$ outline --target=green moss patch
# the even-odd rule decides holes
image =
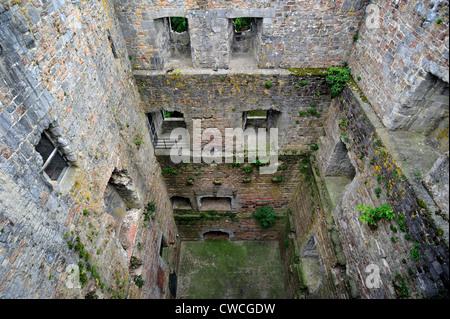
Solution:
[[[326,68],[289,68],[286,70],[289,70],[293,75],[302,77],[307,76],[327,76],[328,70],[330,69]]]
[[[217,299],[233,298],[242,299],[285,298],[285,291],[279,247],[277,242],[230,242],[226,240],[213,240],[202,242],[182,242],[181,259],[179,275],[179,297],[190,299],[212,298]]]
[[[358,92],[360,97],[362,101],[368,104],[370,104],[370,103],[366,97],[363,93],[361,89],[357,84],[353,78],[352,76],[347,84],[347,86],[348,86],[355,91]]]

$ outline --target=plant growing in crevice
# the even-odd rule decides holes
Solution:
[[[405,216],[404,214],[399,213],[397,216],[397,223],[399,227],[402,232],[406,232],[407,230]]]
[[[276,176],[272,178],[272,182],[277,183],[282,182],[286,179],[285,176],[277,175],[279,176]]]
[[[414,172],[416,173],[414,174],[417,180],[420,181],[422,179],[421,172],[420,171],[416,171],[418,172]]]
[[[258,223],[262,228],[266,228],[274,226],[276,222],[275,219],[275,211],[268,205],[267,205],[258,209],[253,213],[252,217],[256,219]]]
[[[143,210],[144,222],[150,221],[148,220],[153,219],[155,218],[156,205],[152,200],[145,208],[144,212]]]
[[[79,253],[79,257],[80,259],[84,259],[87,261],[88,261],[90,257],[89,253],[85,250],[85,245],[81,243],[80,237],[78,235],[75,240],[76,241],[76,245],[74,246],[74,250]]]
[[[186,183],[189,185],[194,185],[195,182],[195,178],[191,177],[189,177],[188,179],[187,177]]]
[[[178,171],[176,169],[172,168],[165,168],[162,170],[162,174],[163,176],[172,175],[177,175],[178,173]]]
[[[141,259],[134,256],[131,256],[130,263],[130,268],[135,269],[142,265],[142,261]]]
[[[419,251],[415,249],[411,249],[410,252],[411,256],[414,261],[418,261],[420,258],[420,251]]]
[[[405,278],[400,274],[397,273],[393,281],[394,288],[396,293],[398,297],[403,298],[408,298],[409,296],[409,289],[406,282]]]
[[[375,193],[377,198],[379,198],[381,194],[382,191],[381,188],[375,188]]]
[[[234,163],[232,163],[228,165],[234,168],[239,167],[241,167],[241,163],[237,162],[232,162]]]
[[[134,142],[138,149],[139,150],[142,145],[143,143],[144,145],[143,137],[142,133],[138,132],[139,133],[136,133],[135,141]]]
[[[334,97],[338,96],[344,88],[345,87],[347,82],[351,80],[350,72],[351,74],[351,69],[345,66],[346,67],[340,68],[342,67],[332,67],[328,69],[326,80],[331,86],[331,96]]]
[[[371,226],[376,227],[378,222],[379,221],[383,219],[390,220],[392,220],[395,216],[395,214],[392,209],[386,204],[384,204],[376,208],[372,208],[371,206],[357,205],[358,211],[361,211],[362,215],[360,216],[360,220],[364,222],[366,222]]]
[[[246,166],[242,167],[242,170],[246,173],[252,173],[253,171],[253,167],[251,166]]]
[[[142,276],[140,275],[135,275],[134,278],[134,283],[140,288],[142,288],[144,286],[145,282],[142,278]]]
[[[314,116],[318,118],[322,117],[321,116],[321,114],[319,114],[319,112],[315,109],[309,109],[305,111],[299,111],[299,115],[302,116]]]

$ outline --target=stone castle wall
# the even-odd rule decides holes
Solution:
[[[353,47],[349,62],[355,78],[359,76],[362,79],[358,83],[385,126],[393,130],[409,130],[431,134],[434,130],[438,130],[437,135],[446,135],[446,140],[442,145],[448,144],[448,96],[449,74],[448,1],[401,2],[397,1],[374,1],[361,26],[358,39]],[[447,151],[449,146],[443,146]]]
[[[106,1],[85,2],[51,1],[16,4],[7,2],[0,4],[0,189],[0,297],[5,298],[83,298],[87,296],[119,297],[128,294],[138,296],[161,297],[168,296],[167,281],[157,280],[159,267],[167,279],[170,265],[157,258],[162,235],[174,244],[176,229],[171,214],[170,204],[161,179],[148,134],[144,129],[146,118],[139,106],[139,96],[133,81],[126,47],[111,4]],[[71,166],[61,182],[51,181],[40,171],[44,161],[36,149],[44,130],[48,130]],[[125,173],[125,179],[117,185],[117,191],[135,203],[119,208],[116,220],[105,207],[104,194],[114,170]],[[142,277],[147,283],[141,290],[134,284],[129,262],[131,255],[144,255]],[[156,217],[147,228],[140,227],[143,208],[151,199],[157,204]],[[89,280],[80,288],[83,270]],[[136,144],[137,136],[144,141],[139,150]],[[139,165],[144,160],[148,165]]]
[[[334,151],[339,152],[342,150],[334,145],[344,143],[347,160],[355,169],[354,175],[349,177],[346,185],[340,184],[343,190],[332,211],[346,258],[347,273],[353,277],[361,298],[383,298],[402,297],[401,276],[406,284],[409,297],[429,298],[438,296],[448,288],[448,248],[445,237],[448,232],[448,212],[443,213],[438,207],[426,204],[430,199],[423,197],[427,192],[419,192],[413,186],[415,182],[406,176],[396,153],[402,150],[395,147],[385,133],[385,129],[368,106],[359,96],[359,92],[346,88],[339,99],[334,99],[325,125],[326,135],[321,141],[317,161],[323,178],[327,180],[329,193],[333,188],[331,178],[337,174],[326,174],[327,160]],[[384,204],[392,208],[396,216],[400,215],[404,216],[404,228],[398,218],[380,221],[376,230],[370,228],[368,224],[360,220],[361,213],[357,205],[369,206],[373,208],[379,207]],[[378,267],[380,281],[378,287],[374,287],[366,280],[374,271],[374,267]],[[448,178],[441,174],[442,184],[448,183]]]
[[[365,0],[351,0],[334,2],[326,1],[289,0],[277,1],[259,1],[247,0],[230,2],[226,1],[127,1],[115,0],[115,5],[130,55],[136,69],[163,69],[166,61],[169,57],[161,46],[168,33],[163,30],[161,20],[167,17],[184,17],[188,19],[193,66],[197,68],[228,68],[232,60],[232,19],[239,17],[250,17],[258,19],[260,26],[256,27],[259,33],[255,38],[256,65],[261,68],[312,67],[328,67],[341,64],[348,59],[354,35],[357,31],[364,12],[363,7]]]
[[[448,32],[448,1],[432,0],[421,3],[375,1],[381,18],[379,28],[369,28],[371,13],[363,0],[329,1],[127,1],[0,1],[0,298],[169,298],[169,277],[176,269],[179,238],[195,240],[206,230],[224,229],[245,240],[280,240],[290,294],[296,297],[402,298],[402,283],[407,283],[409,297],[435,297],[448,291],[448,194],[448,131]],[[147,114],[161,114],[161,110],[183,112],[187,129],[192,133],[192,120],[201,118],[203,128],[242,128],[245,111],[270,110],[276,115],[269,120],[280,128],[280,155],[312,154],[307,175],[297,161],[278,173],[286,179],[274,183],[271,176],[255,176],[250,183],[242,181],[249,174],[228,165],[178,165],[176,175],[169,172],[175,166],[155,154]],[[233,68],[233,17],[255,17],[251,40],[256,68],[251,71],[216,70]],[[166,18],[172,16],[188,17],[192,68],[178,67],[171,50]],[[42,173],[43,160],[36,148],[45,129],[70,164],[61,181],[51,181]],[[425,156],[427,169],[419,179],[399,154],[405,149],[394,130],[427,136]],[[364,96],[354,84],[331,102],[324,68],[348,62]],[[377,207],[385,202],[406,219],[404,232],[397,221],[380,222],[376,231],[359,220],[358,204]],[[198,206],[200,196],[232,197],[232,212],[240,216],[209,214],[202,216]],[[271,203],[280,215],[275,229],[261,231],[250,215],[257,207]],[[191,199],[193,214],[173,210],[171,199],[174,195]],[[370,288],[366,281],[368,264],[380,267],[380,288]],[[182,72],[160,71],[171,63]],[[141,289],[133,281],[138,274],[145,283]],[[155,118],[158,131],[165,125],[161,118]],[[185,184],[188,177],[195,177],[194,185]],[[289,71],[279,68],[302,68]]]
[[[272,110],[277,112],[269,126],[278,128],[279,132],[278,144],[281,155],[311,150],[311,146],[315,143],[318,137],[323,135],[323,119],[328,109],[330,98],[329,86],[326,82],[323,75],[323,71],[319,70],[320,76],[297,75],[286,71],[255,74],[238,74],[230,72],[212,73],[189,73],[178,75],[171,75],[141,71],[135,71],[136,79],[143,102],[143,108],[148,113],[157,112],[161,110],[182,112],[192,141],[193,135],[193,120],[198,119],[202,120],[202,129],[211,128],[218,128],[225,139],[225,128],[244,128],[243,112],[255,110]],[[311,115],[310,110],[317,112]],[[307,84],[300,84],[305,80]],[[269,81],[271,86],[267,87]]]

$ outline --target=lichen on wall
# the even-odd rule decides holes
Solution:
[[[141,277],[146,283],[140,288],[135,284],[134,277],[129,268],[130,256],[119,240],[114,218],[105,211],[104,194],[114,169],[128,169],[137,201],[133,205],[141,215],[146,204],[153,199],[157,205],[155,228],[144,228],[141,217],[129,229],[133,255],[158,252],[160,239],[164,234],[173,249],[176,229],[173,219],[167,218],[171,212],[167,196],[161,189],[156,160],[147,154],[152,154],[151,142],[145,127],[146,119],[139,107],[139,96],[131,76],[131,67],[112,4],[108,2],[84,2],[57,1],[44,4],[37,2],[3,2],[0,6],[0,71],[3,83],[0,96],[0,148],[1,178],[8,187],[1,187],[0,220],[1,229],[0,254],[1,265],[0,296],[7,298],[116,298],[150,296],[160,298],[168,295],[169,264],[163,274],[166,280],[160,288],[152,279],[162,263],[157,257],[143,262],[147,272],[143,272]],[[48,131],[60,152],[67,158],[68,166],[62,180],[52,181],[41,171],[43,160],[36,147],[44,130]],[[143,144],[139,150],[135,140],[140,133]],[[151,165],[137,167],[135,163],[145,161]],[[119,212],[128,222],[126,208]]]

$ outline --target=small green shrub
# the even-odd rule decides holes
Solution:
[[[144,142],[142,138],[142,135],[138,134],[135,139],[135,144],[138,148],[139,149]]]
[[[162,174],[163,176],[170,175],[177,175],[178,173],[178,171],[176,169],[172,168],[165,168],[162,170]]]
[[[299,115],[302,116],[309,116],[307,115],[318,117],[316,118],[320,118],[321,116],[316,109],[309,109],[305,111],[299,111]]]
[[[417,171],[416,173],[415,171],[415,176],[417,180],[421,180],[422,179],[421,172]]]
[[[143,210],[144,222],[149,221],[152,217],[152,220],[155,216],[154,214],[156,210],[156,204],[153,202],[155,201],[151,201],[145,208],[144,212]]]
[[[258,223],[261,227],[266,228],[274,226],[276,222],[275,217],[275,212],[270,206],[266,205],[258,209],[254,212],[252,216],[256,219]]]
[[[136,285],[140,288],[142,288],[144,286],[145,282],[142,278],[142,276],[140,275],[135,275],[134,277],[134,281]]]
[[[408,298],[409,296],[409,289],[406,282],[405,278],[400,274],[396,274],[395,279],[393,282],[394,286],[398,292],[399,296],[402,298]]]
[[[81,284],[82,289],[83,288],[87,282],[89,278],[87,277],[86,270],[84,268],[84,264],[82,262],[78,262],[79,270],[79,280]]]
[[[273,85],[274,84],[270,81],[268,81],[265,83],[265,87],[268,89],[270,89]]]
[[[231,167],[241,167],[241,163],[235,162],[234,161],[231,165]]]
[[[369,206],[359,205],[357,207],[359,211],[361,211],[362,215],[360,216],[360,220],[364,222],[368,222],[369,226],[370,225],[376,226],[378,221],[382,219],[391,220],[395,217],[395,213],[393,211],[388,205],[384,204],[376,208],[373,208]]]
[[[397,217],[397,223],[401,231],[406,232],[407,230],[405,216],[404,214],[398,214]]]
[[[376,197],[378,197],[379,199],[381,192],[381,188],[376,188],[375,191]]]
[[[351,72],[350,68],[330,67],[327,74],[326,80],[331,86],[331,96],[334,97],[338,96],[344,88],[347,82],[350,81],[350,72]]]
[[[426,210],[428,210],[427,204],[421,199],[417,198],[417,201],[418,205]]]
[[[246,166],[242,167],[242,170],[247,173],[252,173],[253,171],[253,167],[251,166]]]

